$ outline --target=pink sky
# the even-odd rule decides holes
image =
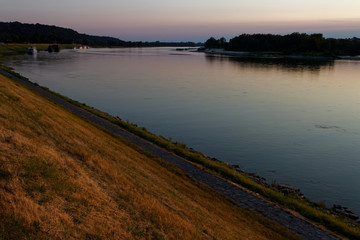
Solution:
[[[71,1],[67,0],[55,2],[40,0],[25,1],[19,0],[3,0],[2,6],[0,10],[0,21],[17,21],[29,23],[39,23],[71,28],[83,33],[112,36],[126,40],[159,41],[204,41],[211,36],[218,37],[224,36],[228,38],[244,33],[275,33],[284,34],[294,32],[305,32],[309,33],[318,32],[324,33],[328,37],[360,37],[360,0],[311,0],[304,0],[296,2],[281,0],[255,0],[251,1],[233,0],[212,1],[198,0],[184,0],[175,2],[160,0],[125,0],[121,1],[115,0],[104,0],[100,1],[88,0]]]

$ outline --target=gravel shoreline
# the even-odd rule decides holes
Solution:
[[[221,178],[202,170],[185,160],[129,132],[110,122],[84,110],[49,92],[39,87],[28,81],[23,80],[12,75],[0,69],[0,73],[25,85],[42,95],[59,104],[76,114],[112,132],[125,138],[138,146],[168,162],[178,167],[190,176],[195,180],[210,187],[217,192],[229,197],[241,207],[250,209],[269,219],[279,223],[287,228],[292,232],[306,239],[342,239],[334,235],[289,212],[266,201],[252,193],[241,188]]]

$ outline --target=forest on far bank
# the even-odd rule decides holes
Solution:
[[[264,52],[282,54],[306,54],[328,56],[337,56],[344,55],[355,56],[360,55],[360,38],[356,38],[356,37],[344,39],[326,38],[320,33],[313,34],[299,33],[296,32],[291,34],[285,35],[261,34],[243,34],[233,38],[227,42],[225,38],[216,39],[213,37],[209,38],[205,43],[205,48],[220,48],[231,51],[258,52]]]
[[[184,46],[188,47],[201,45],[199,43],[189,42],[162,42],[158,41],[154,42],[132,41],[125,41],[117,38],[104,36],[96,36],[79,33],[76,31],[71,29],[41,24],[31,24],[16,22],[0,22],[0,42],[5,43],[46,43],[69,44],[79,44],[92,46],[115,47],[149,47],[172,46]]]

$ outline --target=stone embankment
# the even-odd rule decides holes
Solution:
[[[47,97],[56,103],[63,106],[76,114],[81,116],[96,124],[97,124],[110,131],[123,137],[142,148],[156,155],[165,161],[173,164],[188,174],[195,180],[230,198],[237,203],[240,207],[249,208],[263,216],[280,224],[286,227],[292,232],[306,239],[312,240],[321,239],[340,239],[340,238],[316,226],[301,218],[296,216],[289,212],[268,202],[257,196],[225,180],[207,172],[197,167],[185,160],[135,135],[130,133],[119,127],[78,107],[73,105],[61,98],[27,81],[22,80],[0,69],[0,73],[24,84],[42,95]]]

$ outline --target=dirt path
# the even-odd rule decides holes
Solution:
[[[78,107],[73,105],[61,98],[52,94],[29,82],[20,79],[4,71],[0,70],[0,73],[24,84],[30,88],[54,101],[56,103],[63,106],[78,115],[84,117],[94,123],[99,125],[108,130],[123,137],[144,149],[156,155],[162,159],[177,166],[198,182],[205,184],[214,190],[234,200],[239,206],[251,209],[265,217],[279,223],[287,228],[292,232],[306,239],[312,240],[319,239],[323,240],[328,239],[339,239],[339,238],[280,208],[270,204],[262,199],[214,175],[208,173],[195,166],[181,158],[170,153],[166,150],[159,147],[139,137],[124,130],[118,126],[113,124],[108,121],[94,115]]]

